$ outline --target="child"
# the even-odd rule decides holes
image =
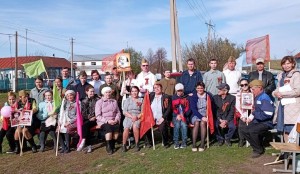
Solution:
[[[189,109],[189,102],[185,96],[184,95],[184,86],[180,83],[179,83],[175,85],[175,87],[176,93],[174,94],[172,98],[173,118],[174,129],[173,136],[174,144],[174,149],[182,148],[186,148],[187,147],[186,143],[187,139],[187,124],[186,119],[188,115]],[[179,145],[179,130],[181,130],[182,138],[182,142],[180,146]]]
[[[49,133],[53,140],[54,146],[54,151],[56,147],[56,141],[55,130],[56,122],[52,122],[52,125],[46,125],[46,120],[48,119],[52,119],[52,118],[56,119],[57,115],[55,111],[54,112],[53,100],[52,102],[53,96],[53,95],[52,91],[49,90],[44,93],[44,98],[45,100],[43,102],[39,103],[39,111],[37,115],[38,119],[41,121],[40,134],[40,147],[39,151],[42,152],[44,152],[45,146],[45,140],[46,132]]]
[[[70,151],[70,134],[73,134],[76,130],[77,127],[76,122],[77,117],[76,108],[76,102],[75,97],[76,95],[74,91],[72,90],[68,90],[65,94],[65,98],[64,98],[61,106],[60,111],[58,122],[58,130],[60,133],[59,140],[62,148],[60,152],[61,153],[69,153]]]
[[[3,116],[2,127],[0,131],[0,153],[2,153],[2,144],[4,136],[6,136],[9,144],[10,149],[6,152],[9,153],[13,153],[15,148],[14,140],[14,136],[15,128],[13,127],[11,127],[10,120],[10,118],[4,118]],[[8,100],[5,104],[5,106],[11,106],[12,110],[15,110],[17,106],[16,99],[16,94],[12,92],[8,92]]]

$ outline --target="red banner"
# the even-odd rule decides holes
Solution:
[[[151,108],[150,100],[149,96],[149,92],[147,91],[144,98],[144,102],[141,115],[140,122],[141,122],[140,127],[140,138],[142,138],[147,131],[152,127],[155,125],[153,114]]]
[[[247,64],[255,63],[256,59],[259,58],[263,58],[265,61],[266,62],[270,61],[270,48],[269,39],[269,35],[268,35],[261,37],[252,39],[247,41],[246,46],[246,58]]]

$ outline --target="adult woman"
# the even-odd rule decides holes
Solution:
[[[67,90],[63,88],[62,84],[63,80],[61,76],[57,76],[54,82],[54,86],[55,84],[62,99],[64,96],[66,91]]]
[[[120,95],[123,96],[122,99],[122,108],[123,110],[125,100],[129,97],[131,93],[130,90],[132,86],[137,86],[137,82],[135,78],[135,75],[133,71],[129,71],[127,74],[127,79],[124,81],[123,81]]]
[[[100,86],[105,83],[102,81],[101,82],[101,77],[98,71],[96,70],[92,70],[91,73],[92,79],[93,80],[88,83],[94,87],[94,91],[96,92],[93,92],[99,96],[100,96]]]
[[[133,132],[135,140],[136,145],[135,146],[135,151],[139,151],[139,136],[140,120],[139,120],[141,112],[142,98],[139,98],[138,96],[139,92],[139,88],[136,86],[132,86],[130,90],[131,97],[127,98],[124,103],[123,114],[124,112],[125,118],[123,122],[124,129],[123,134],[123,142],[122,151],[125,152],[127,151],[126,146],[126,142],[128,138],[130,128],[131,129],[133,129]]]
[[[95,113],[95,106],[96,102],[100,99],[96,93],[95,95],[95,90],[93,86],[92,85],[88,85],[85,90],[87,95],[85,99],[82,100],[81,107],[81,112],[83,117],[82,134],[82,140],[80,145],[78,146],[77,151],[81,151],[86,144],[87,148],[87,153],[91,153],[92,151],[92,149],[90,141],[90,133],[91,135],[90,128],[91,128],[97,125]]]
[[[42,77],[38,76],[37,78],[36,76],[35,82],[35,86],[32,90],[31,88],[30,94],[30,98],[36,99],[34,100],[37,102],[37,106],[40,102],[44,101],[44,94],[48,89],[43,87],[43,81]]]
[[[58,130],[60,133],[59,139],[60,145],[62,148],[60,152],[61,153],[69,153],[70,151],[70,135],[75,133],[75,131],[77,127],[76,123],[77,117],[77,109],[75,97],[76,95],[74,91],[72,90],[67,90],[65,94],[65,98],[63,100],[60,110],[58,121]]]
[[[171,102],[171,98],[167,95],[163,93],[162,92],[162,85],[160,84],[155,84],[154,87],[154,92],[151,92],[149,95],[151,107],[155,121],[155,125],[159,127],[158,128],[162,135],[162,142],[164,147],[165,145],[165,148],[169,147],[168,137],[167,130],[167,117],[170,115],[171,111],[171,107],[172,103]],[[153,140],[152,139],[151,131],[150,130],[146,133],[147,137],[146,141],[148,146],[149,147],[151,146],[149,141]]]
[[[37,125],[38,125],[38,119],[36,118],[36,114],[38,110],[38,108],[35,99],[29,97],[28,93],[24,90],[20,90],[22,91],[19,91],[19,97],[20,99],[18,103],[18,107],[16,107],[20,110],[32,110],[33,114],[32,117],[32,121],[31,126],[21,127],[19,126],[16,128],[15,135],[14,134],[16,148],[15,149],[15,153],[19,153],[20,151],[20,147],[19,140],[22,136],[21,137],[22,133],[25,138],[30,144],[32,148],[32,152],[34,153],[37,152],[36,148],[37,148],[33,138],[34,132],[36,127],[34,126]]]
[[[111,99],[111,95],[112,89],[109,87],[105,87],[101,89],[101,93],[103,96],[101,99],[96,102],[95,109],[95,113],[97,120],[97,128],[102,128],[105,134],[105,138],[107,143],[106,148],[107,153],[110,155],[114,152],[115,148],[115,143],[118,137],[120,120],[121,114],[118,105],[117,101],[115,99]]]
[[[57,111],[53,110],[55,109],[53,104],[53,92],[49,90],[45,92],[44,95],[45,100],[39,104],[39,111],[37,115],[37,117],[41,122],[40,133],[39,137],[40,143],[40,147],[39,151],[42,152],[44,152],[45,148],[45,141],[46,133],[49,133],[53,140],[53,145],[55,151],[56,147],[56,142],[55,129],[56,123]],[[54,122],[52,121],[52,123],[46,124],[46,120],[48,119],[50,120],[54,120]]]
[[[201,81],[196,84],[196,91],[190,98],[190,105],[192,113],[190,120],[193,125],[194,125],[192,135],[192,140],[193,144],[192,147],[192,151],[197,151],[197,150],[201,152],[205,150],[205,141],[207,134],[207,125],[208,119],[210,123],[209,125],[210,129],[210,133],[213,134],[213,126],[211,100],[212,102],[211,97],[206,91],[205,93],[205,84]],[[196,143],[198,135],[199,129],[200,127],[201,137],[201,143],[198,149],[197,148]]]
[[[281,60],[281,64],[283,72],[279,73],[277,76],[278,82],[276,90],[271,94],[278,98],[277,109],[277,119],[275,118],[277,122],[277,130],[284,133],[284,139],[286,143],[288,139],[288,135],[291,131],[294,125],[297,121],[300,111],[300,72],[295,69],[296,65],[296,62],[293,56],[286,56]]]
[[[246,126],[246,119],[251,112],[251,110],[243,109],[242,110],[240,103],[241,105],[241,94],[244,93],[249,93],[250,91],[249,84],[247,79],[241,79],[239,83],[240,87],[240,89],[236,96],[236,107],[235,116],[238,120],[239,117],[238,134],[239,132],[239,142],[238,146],[241,147],[243,147],[244,146],[246,141],[244,136],[240,130],[244,127]]]
[[[2,144],[4,136],[8,137],[7,138],[10,149],[6,152],[9,153],[13,153],[15,148],[14,140],[13,136],[14,137],[15,128],[13,127],[11,127],[10,118],[3,118],[2,125],[2,127],[0,131],[0,153],[2,153]],[[7,102],[3,105],[7,106],[11,106],[11,109],[14,110],[17,108],[16,95],[16,94],[12,92],[8,92],[8,98]]]

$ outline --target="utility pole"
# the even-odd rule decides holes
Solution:
[[[27,33],[28,29],[26,29],[26,58],[27,56]]]
[[[208,54],[207,57],[208,55],[207,59],[210,55],[214,55],[212,54],[211,53],[211,29],[215,26],[211,24],[211,19],[208,24],[207,21],[205,24],[207,25],[208,29],[207,46],[208,50]]]
[[[15,74],[14,85],[15,83],[14,88],[14,92],[17,92],[18,88],[17,89],[18,85],[18,34],[16,30],[15,41]]]
[[[176,50],[178,61],[178,70],[181,72],[183,72],[182,58],[181,49],[180,39],[179,32],[178,22],[176,6],[176,1],[174,4],[176,12],[175,19],[175,23],[176,23],[175,27],[176,41]]]
[[[171,48],[172,64],[172,72],[176,72],[177,71],[176,62],[176,51],[175,34],[175,19],[174,8],[174,4],[175,0],[170,0],[170,19],[171,35]]]
[[[71,76],[74,77],[75,77],[73,73],[73,48],[74,40],[72,36],[71,41]]]

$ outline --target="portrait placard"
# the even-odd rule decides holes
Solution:
[[[129,71],[131,70],[130,63],[130,54],[128,53],[118,53],[116,57],[117,71],[121,72],[125,71]]]
[[[14,111],[12,112],[10,120],[11,120],[11,127],[22,126],[31,126],[32,118],[32,114],[33,114],[32,110],[25,110],[21,111]]]
[[[253,93],[241,93],[241,108],[244,109],[251,109],[249,110],[253,109],[254,99]]]

